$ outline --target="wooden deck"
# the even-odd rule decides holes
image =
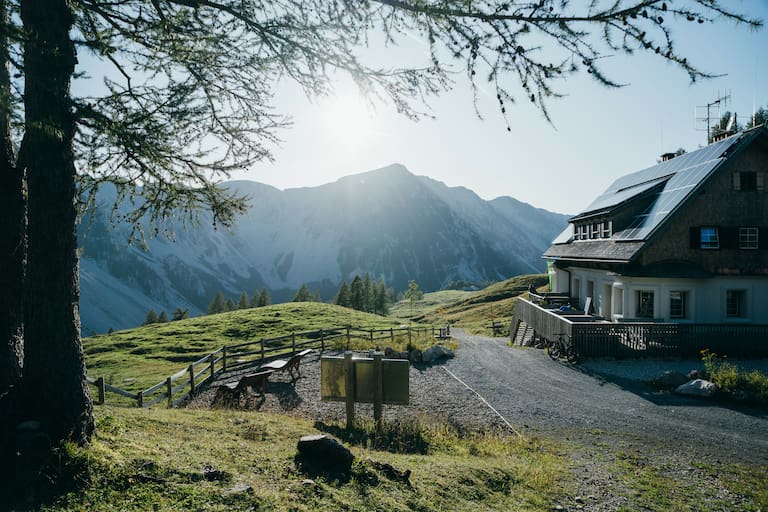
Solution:
[[[540,338],[555,340],[560,333],[572,341],[581,355],[587,357],[615,357],[620,358],[643,357],[698,357],[704,348],[721,355],[748,357],[768,357],[768,324],[687,324],[644,322],[609,322],[599,317],[585,314],[579,311],[559,311],[553,303],[537,304],[529,300],[518,298],[510,327],[510,337],[516,344],[533,344]]]

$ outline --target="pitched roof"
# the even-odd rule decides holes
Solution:
[[[744,147],[760,133],[766,132],[766,128],[757,128],[737,134],[702,148],[619,178],[612,184],[583,211],[569,220],[573,222],[600,215],[609,215],[630,202],[642,196],[648,197],[649,206],[635,215],[625,227],[613,233],[610,239],[573,242],[573,230],[571,224],[554,240],[543,256],[559,259],[585,259],[630,261],[647,239],[653,235],[716,170],[734,154],[739,147]]]

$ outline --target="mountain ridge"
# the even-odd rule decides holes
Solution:
[[[281,190],[256,181],[240,180],[223,183],[232,191],[249,196],[250,205],[245,214],[238,218],[231,232],[214,228],[204,214],[197,229],[177,232],[174,240],[153,237],[147,241],[148,252],[125,244],[130,227],[108,223],[110,193],[105,191],[81,239],[81,314],[84,334],[139,325],[149,309],[171,312],[176,308],[189,309],[194,316],[203,312],[218,289],[234,299],[243,291],[252,294],[266,286],[276,301],[289,300],[303,282],[321,293],[323,300],[331,300],[341,280],[367,272],[401,292],[412,278],[426,291],[436,290],[453,281],[494,281],[520,274],[544,271],[542,252],[567,223],[567,216],[542,210],[512,198],[485,201],[466,187],[450,187],[429,177],[415,175],[400,163],[343,177],[330,184]]]

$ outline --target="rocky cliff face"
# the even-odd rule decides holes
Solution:
[[[203,312],[218,289],[236,300],[242,290],[250,295],[267,286],[275,301],[289,300],[302,282],[321,292],[322,299],[330,300],[341,280],[368,271],[376,280],[381,276],[398,291],[406,288],[408,280],[415,279],[425,291],[436,290],[455,280],[476,281],[500,280],[517,274],[545,271],[541,253],[567,224],[566,216],[537,209],[506,196],[487,202],[466,188],[451,188],[429,178],[414,175],[401,165],[350,176],[320,187],[280,190],[256,182],[237,181],[226,184],[251,198],[249,212],[239,219],[232,232],[213,228],[205,217],[197,228],[176,232],[175,239],[150,238],[147,251],[135,245],[127,246],[128,227],[108,224],[110,192],[99,198],[95,215],[81,226],[81,311],[84,335],[141,324],[148,310],[172,312],[175,308],[189,308],[192,314]]]

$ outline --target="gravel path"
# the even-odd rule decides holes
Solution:
[[[384,420],[411,420],[415,419],[429,423],[448,423],[461,432],[509,429],[502,419],[474,393],[449,374],[443,364],[430,365],[411,365],[409,377],[409,406],[383,405]],[[265,396],[261,397],[251,394],[244,395],[235,407],[288,414],[325,422],[336,421],[342,423],[346,421],[345,404],[338,402],[324,402],[320,400],[320,373],[319,354],[315,353],[304,358],[301,367],[301,376],[294,383],[287,373],[274,373],[265,387]],[[191,408],[208,408],[212,406],[215,398],[217,387],[224,383],[237,381],[244,374],[253,369],[220,375],[216,381],[198,395],[187,406]],[[357,417],[373,417],[372,404],[355,404]],[[332,351],[324,355],[336,355]]]
[[[544,350],[511,348],[506,346],[506,339],[467,335],[456,328],[454,335],[460,342],[460,355],[446,364],[447,368],[483,396],[511,423],[554,434],[605,431],[608,435],[631,434],[650,444],[681,452],[738,460],[763,462],[768,460],[768,415],[765,411],[653,391],[641,380],[653,378],[668,369],[689,371],[700,366],[698,361],[594,361],[575,366],[557,363],[548,358]],[[753,367],[768,368],[768,361],[753,361]]]

